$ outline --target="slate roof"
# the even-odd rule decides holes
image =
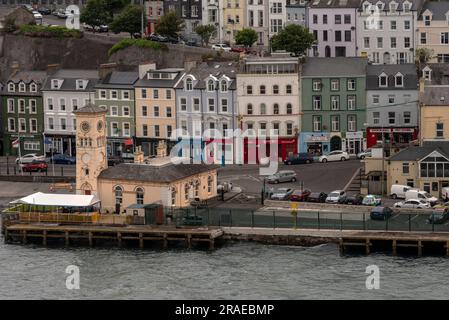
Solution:
[[[205,80],[211,75],[219,79],[224,75],[228,77],[232,80],[231,84],[229,87],[230,90],[236,90],[236,76],[239,70],[239,65],[235,62],[219,62],[207,63],[205,62],[194,68],[185,74],[184,78],[188,75],[193,75],[198,81],[194,85],[194,89],[206,89],[206,84]],[[184,83],[180,81],[176,87],[178,89],[183,89]]]
[[[335,77],[358,76],[366,76],[366,69],[368,60],[366,58],[356,57],[343,57],[327,58],[311,57],[306,59],[306,61],[302,68],[302,77]]]
[[[434,151],[441,153],[445,157],[449,158],[449,141],[425,141],[422,146],[411,146],[407,148],[402,150],[396,154],[390,157],[389,160],[394,161],[418,161],[424,158]]]
[[[173,79],[148,79],[146,75],[143,79],[139,79],[135,84],[134,87],[139,87],[162,88],[174,88],[174,87],[178,80],[182,77],[183,73],[183,69],[178,69],[173,68],[169,69],[151,70],[148,72],[169,73],[174,73],[178,72],[177,76]]]
[[[101,80],[97,83],[96,88],[117,88],[132,89],[134,84],[135,84],[139,77],[138,72],[122,72],[114,71],[106,76],[105,78]]]
[[[426,84],[435,84],[444,85],[442,84],[448,85],[449,83],[449,64],[447,63],[433,63],[425,65],[421,68],[420,75],[422,75],[422,71],[425,67],[429,67],[431,70],[431,81],[426,81]]]
[[[99,179],[114,180],[121,180],[146,182],[169,183],[195,175],[217,169],[218,165],[196,164],[169,164],[162,166],[157,166],[145,164],[124,163],[108,168],[100,172]]]
[[[74,111],[73,112],[74,114],[79,113],[92,113],[107,112],[107,109],[97,106],[91,103],[90,103],[85,106]]]
[[[367,90],[418,90],[418,79],[416,65],[414,64],[392,64],[390,65],[367,65],[367,73],[366,86]],[[379,87],[379,77],[384,72],[388,77],[388,87]],[[400,72],[404,77],[403,87],[395,87],[395,75]]]
[[[420,92],[420,96],[419,99],[423,104],[431,106],[431,105],[448,106],[449,108],[449,85],[444,85],[446,86],[425,86],[424,91],[425,92]]]
[[[313,0],[309,2],[310,9],[311,8],[358,8],[360,4],[360,0]]]
[[[422,9],[421,13],[418,18],[418,20],[423,20],[423,13],[427,10],[431,11],[432,13],[432,20],[436,20],[445,21],[447,20],[446,15],[446,14],[449,10],[449,1],[440,1],[436,2],[434,1],[427,1],[424,5]]]
[[[10,76],[6,82],[1,92],[2,95],[15,96],[41,96],[42,94],[40,90],[41,87],[44,82],[47,75],[46,71],[21,71],[23,72],[18,72]],[[37,84],[37,92],[34,93],[29,91],[29,87],[27,87],[26,92],[19,92],[17,86],[15,92],[8,92],[7,83],[11,81],[17,84],[22,81],[27,85],[33,82]]]
[[[99,79],[97,70],[68,69],[62,69],[51,75],[48,76],[43,86],[42,91],[65,91],[88,92],[93,92],[96,85]],[[54,79],[64,79],[62,86],[58,89],[51,89],[51,81]],[[89,80],[85,89],[79,90],[76,89],[76,80]]]
[[[359,10],[360,12],[363,8],[363,3],[368,2],[374,5],[376,5],[379,1],[385,4],[384,8],[384,12],[389,10],[389,5],[393,0],[362,0],[360,2],[360,6]],[[423,4],[424,0],[407,0],[407,1],[411,3],[412,4],[411,9],[413,11],[419,11]],[[398,5],[396,10],[398,11],[402,11],[403,9],[403,4],[406,0],[394,0],[395,1]]]

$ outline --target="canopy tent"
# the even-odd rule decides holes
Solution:
[[[62,194],[50,194],[38,192],[25,197],[11,202],[10,204],[16,204],[35,205],[40,206],[75,207],[88,207],[93,206],[101,202],[94,195],[84,195]]]

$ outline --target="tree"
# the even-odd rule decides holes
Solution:
[[[200,36],[203,43],[203,45],[204,43],[207,47],[211,38],[211,37],[215,36],[216,32],[216,27],[213,25],[201,25],[195,28],[195,32]]]
[[[156,32],[161,35],[166,36],[173,37],[177,37],[179,32],[181,32],[185,27],[185,23],[183,19],[174,11],[169,11],[169,12],[163,15],[160,20],[156,27]]]
[[[96,27],[107,24],[112,20],[107,10],[107,5],[105,0],[89,0],[87,4],[81,12],[80,21],[92,27],[94,31]]]
[[[134,34],[141,32],[142,24],[141,25],[142,13],[142,7],[137,5],[128,5],[113,21],[111,24],[111,29],[114,33],[127,32],[133,37]],[[144,19],[143,24],[146,25],[146,17],[144,14]]]
[[[257,32],[253,29],[247,28],[243,28],[243,29],[237,32],[235,36],[235,38],[236,44],[243,45],[248,48],[252,46],[257,40],[258,36]]]
[[[272,37],[271,44],[273,50],[285,50],[288,52],[293,53],[296,57],[305,54],[308,49],[310,49],[315,40],[313,34],[310,33],[308,29],[300,25],[290,24],[283,29],[276,35]]]
[[[122,11],[123,9],[124,8],[132,2],[129,0],[104,0],[106,4],[106,9],[110,16],[112,20],[115,13],[116,14]]]
[[[420,66],[423,64],[425,64],[432,58],[433,54],[433,50],[432,50],[425,48],[418,48],[416,51],[416,59],[419,67]]]

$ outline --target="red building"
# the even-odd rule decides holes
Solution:
[[[418,135],[419,131],[417,127],[391,127],[389,128],[367,128],[367,148],[374,146],[378,141],[382,141],[398,145],[411,143],[410,142],[418,139]],[[383,139],[381,138],[383,134]]]

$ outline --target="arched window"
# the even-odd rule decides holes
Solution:
[[[208,91],[214,91],[215,89],[215,84],[213,80],[211,78],[208,82]]]
[[[8,84],[8,91],[11,92],[15,92],[15,84],[11,82],[9,83]]]
[[[248,85],[246,91],[247,89],[247,94],[250,95],[254,94],[253,93],[253,87],[250,85]]]
[[[226,81],[227,80],[222,80],[221,83],[221,92],[227,92],[228,90],[228,85]]]
[[[194,90],[193,89],[193,82],[191,78],[187,78],[185,82],[185,90],[190,91]]]
[[[288,114],[292,114],[292,104],[288,103],[286,106],[286,113]]]
[[[187,182],[184,187],[184,197],[185,201],[188,201],[189,199],[189,185]]]
[[[116,204],[122,204],[123,200],[123,190],[121,186],[117,186],[114,188]]]
[[[260,94],[265,94],[266,93],[266,89],[265,85],[261,85],[259,88]]]
[[[273,107],[273,114],[277,115],[278,113],[279,115],[279,106],[278,104],[274,104]]]
[[[208,193],[211,193],[212,192],[212,188],[213,178],[212,176],[208,176],[208,184],[207,182],[208,186]]]
[[[266,105],[267,104],[263,103],[260,105],[260,113],[261,115],[265,115],[266,113]]]
[[[273,85],[273,94],[277,95],[278,93],[279,95],[279,86],[277,85]]]
[[[139,187],[137,188],[136,189],[136,203],[139,204],[144,204],[144,192],[143,188]]]
[[[19,86],[19,92],[24,92],[26,91],[26,87],[25,83],[20,83]]]
[[[248,104],[247,107],[247,113],[248,115],[252,115],[253,113],[253,106],[252,104]]]

